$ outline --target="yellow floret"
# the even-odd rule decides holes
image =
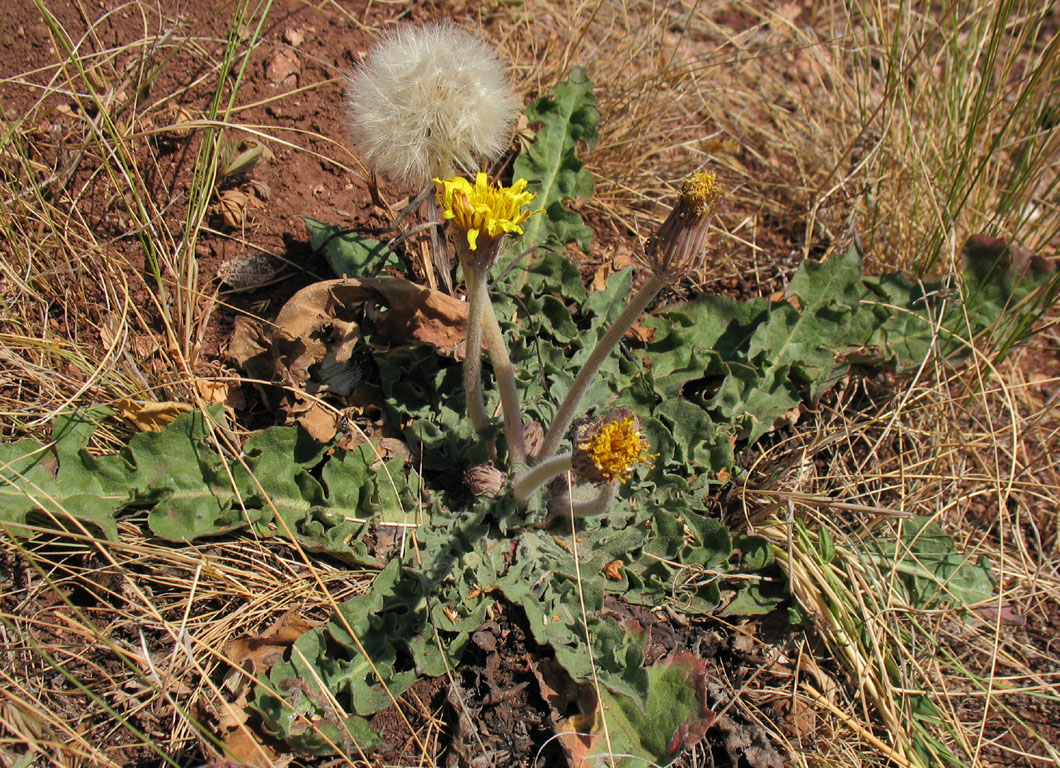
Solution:
[[[683,200],[692,206],[697,213],[701,215],[704,211],[714,208],[721,197],[721,187],[716,180],[715,174],[708,171],[693,174],[682,182],[680,195]]]
[[[649,452],[650,447],[641,435],[634,417],[630,416],[619,420],[605,423],[583,446],[593,464],[606,479],[616,479],[623,483],[628,480],[634,466],[639,462],[654,458]]]
[[[496,186],[488,182],[487,174],[479,172],[473,186],[464,176],[447,179],[434,179],[437,189],[437,198],[446,219],[459,231],[465,233],[470,250],[477,251],[480,237],[493,241],[509,233],[523,234],[522,225],[535,211],[522,210],[535,199],[536,195],[526,191],[527,181],[519,178],[511,187]]]

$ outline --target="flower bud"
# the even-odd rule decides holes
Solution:
[[[491,463],[487,462],[468,467],[464,474],[465,483],[476,497],[495,498],[501,494],[507,481],[507,476]]]
[[[544,440],[544,430],[542,424],[537,421],[530,421],[524,425],[524,443],[527,457],[532,461],[537,458],[537,453],[540,449]]]
[[[721,189],[714,174],[709,172],[699,172],[684,180],[674,208],[655,234],[646,243],[642,263],[655,274],[677,280],[702,267],[705,254],[703,250],[709,226],[721,200]]]

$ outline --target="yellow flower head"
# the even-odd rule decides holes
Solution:
[[[655,455],[649,452],[650,447],[641,434],[636,417],[627,409],[619,409],[591,428],[576,443],[573,459],[575,468],[583,478],[597,484],[615,479],[624,484],[629,478],[636,463],[651,460]]]
[[[522,224],[537,211],[522,210],[535,199],[536,195],[525,190],[528,181],[519,178],[511,187],[496,186],[488,182],[487,174],[479,172],[473,185],[465,178],[435,179],[437,198],[446,219],[450,221],[453,227],[466,235],[467,249],[473,252],[481,251],[487,266],[492,262],[502,237],[509,233],[523,234]]]
[[[710,222],[721,200],[722,190],[712,172],[699,172],[684,180],[673,209],[656,234],[650,238],[645,247],[644,264],[657,275],[679,279],[702,266],[704,245]]]

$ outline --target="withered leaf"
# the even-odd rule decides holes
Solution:
[[[297,612],[292,610],[285,613],[263,632],[259,635],[244,635],[234,638],[225,645],[225,654],[233,665],[240,667],[253,674],[263,671],[279,660],[297,639],[316,625],[300,616]]]
[[[140,401],[129,398],[121,398],[114,404],[123,417],[129,421],[141,431],[160,431],[164,428],[181,414],[190,412],[194,409],[190,404],[170,401],[163,402]]]

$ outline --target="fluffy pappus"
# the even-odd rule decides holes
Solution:
[[[392,178],[421,184],[437,176],[453,176],[457,170],[474,171],[480,158],[497,159],[508,144],[508,131],[518,107],[508,85],[503,66],[489,46],[471,34],[446,22],[405,27],[375,47],[360,69],[347,78],[346,97],[351,134],[371,167]]]

